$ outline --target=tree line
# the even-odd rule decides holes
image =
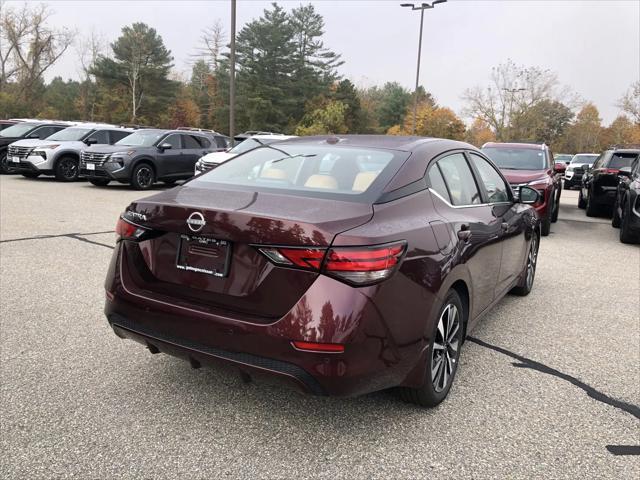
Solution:
[[[324,19],[310,3],[287,11],[274,2],[261,16],[242,27],[236,38],[236,131],[263,130],[302,135],[336,133],[411,134],[413,122],[413,104],[417,94],[416,135],[464,140],[479,146],[488,141],[545,141],[557,152],[598,151],[613,144],[640,144],[640,81],[632,84],[619,100],[620,115],[609,125],[604,127],[597,108],[562,86],[554,72],[536,67],[521,66],[510,60],[491,69],[489,85],[470,88],[462,94],[466,107],[462,114],[471,121],[468,126],[452,109],[442,105],[421,87],[413,93],[395,81],[360,89],[337,72],[344,62],[339,54],[324,46]],[[45,6],[25,4],[21,9],[0,6],[0,117],[32,117],[96,121],[165,127],[192,126],[228,132],[229,90],[229,54],[220,22],[203,31],[200,44],[195,51],[190,77],[183,78],[175,72],[172,54],[154,28],[139,22],[123,27],[120,36],[108,45],[94,32],[82,38],[71,30],[50,26],[51,11]],[[44,75],[62,56],[76,52],[79,80],[65,80],[58,76],[46,84]]]

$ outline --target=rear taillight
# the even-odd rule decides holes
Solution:
[[[121,217],[117,221],[115,232],[118,240],[122,239],[129,240],[140,240],[142,237],[148,230],[144,228],[137,225],[131,223]]]
[[[316,271],[338,279],[350,284],[360,286],[373,284],[384,280],[392,275],[399,263],[406,249],[406,242],[402,241],[390,244],[358,247],[311,248],[267,247],[260,247],[259,250],[276,265]]]
[[[616,174],[616,176],[619,172],[619,170],[618,169],[606,168],[602,168],[594,170],[602,174]]]

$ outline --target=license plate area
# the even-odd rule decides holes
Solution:
[[[13,156],[12,158],[12,162],[15,163],[20,163],[20,157],[16,156]]]
[[[86,166],[87,170],[95,170],[95,164],[91,163],[87,163]]]
[[[227,241],[198,236],[194,236],[181,234],[176,260],[176,267],[180,270],[210,275],[218,277],[226,277],[228,273],[231,255],[231,244]]]

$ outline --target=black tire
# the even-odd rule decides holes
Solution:
[[[550,218],[551,223],[556,223],[558,219],[559,211],[559,195],[558,197],[554,202],[551,213],[551,220]]]
[[[447,294],[434,323],[429,346],[427,350],[427,360],[424,384],[417,388],[402,387],[399,389],[401,398],[408,403],[413,403],[425,407],[435,407],[443,401],[449,392],[457,371],[459,357],[463,339],[464,324],[466,316],[460,297],[455,290],[450,290]],[[448,330],[447,325],[450,320],[452,327]],[[440,347],[435,349],[437,340]],[[439,329],[442,321],[443,328]]]
[[[596,206],[592,200],[592,196],[591,192],[588,192],[585,211],[586,209],[586,215],[589,217],[594,217],[597,215],[598,211]]]
[[[26,178],[33,179],[38,178],[40,175],[40,173],[34,172],[25,172],[20,174]]]
[[[618,213],[618,203],[617,198],[613,208],[612,220],[611,223],[613,228],[620,228],[620,217]]]
[[[9,168],[7,158],[7,153],[6,151],[2,153],[0,153],[0,174],[5,174],[9,173]]]
[[[539,240],[538,235],[534,234],[531,241],[524,269],[521,276],[522,277],[518,285],[512,289],[510,293],[521,296],[526,296],[531,292],[534,283],[539,246]]]
[[[92,185],[102,187],[107,186],[110,182],[110,180],[108,179],[90,179],[89,181]]]
[[[578,208],[583,209],[585,209],[586,205],[586,201],[584,199],[582,192],[582,187],[580,187],[580,189],[578,201]]]
[[[69,182],[74,181],[78,178],[79,168],[79,160],[71,156],[64,156],[57,161],[54,169],[54,173],[56,180],[64,182]]]
[[[550,233],[551,224],[551,220],[547,217],[547,218],[542,219],[541,226],[541,235],[544,236],[548,236]]]
[[[149,189],[154,185],[155,181],[155,173],[152,166],[147,163],[139,163],[133,170],[131,177],[131,185],[134,189],[139,190],[145,190]]]
[[[628,218],[631,212],[625,212],[626,205],[623,204],[622,211],[622,215],[620,221],[620,226],[619,237],[621,242],[627,244],[634,244],[640,242],[640,235],[634,236],[630,228]]]

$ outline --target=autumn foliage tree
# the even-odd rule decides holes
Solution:
[[[466,127],[460,118],[450,109],[446,107],[440,107],[428,101],[424,101],[418,105],[416,120],[416,135],[440,138],[445,138],[457,140],[463,140],[465,136]],[[410,108],[405,116],[402,125],[397,125],[389,129],[387,133],[394,135],[409,135],[412,133],[413,119],[413,113]]]

